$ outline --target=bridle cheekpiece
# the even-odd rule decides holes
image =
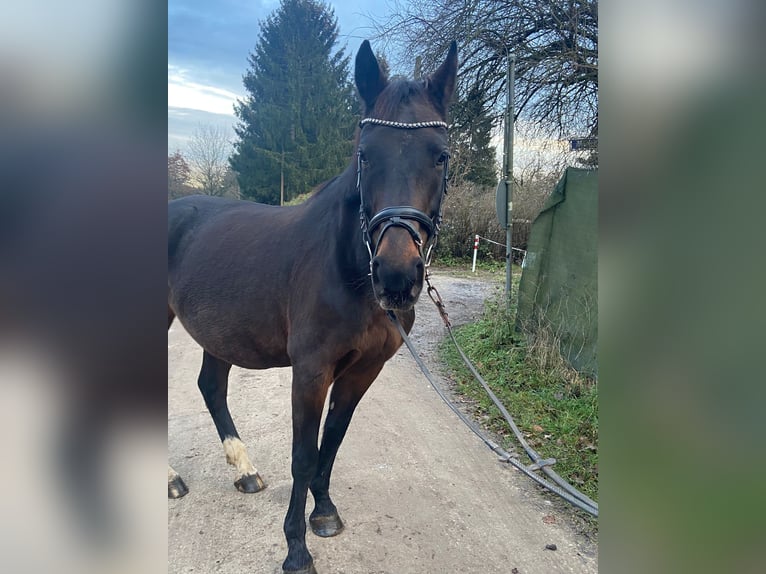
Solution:
[[[440,196],[438,213],[435,219],[414,207],[410,206],[395,206],[384,208],[369,219],[365,211],[363,193],[361,181],[362,165],[362,155],[360,150],[357,150],[357,188],[360,198],[360,222],[364,240],[370,257],[370,267],[386,230],[394,226],[402,227],[409,232],[418,249],[426,267],[429,265],[437,238],[442,217],[442,203],[444,196],[447,192],[448,170],[448,157],[445,161],[445,165],[442,191]],[[430,121],[409,123],[385,120],[374,118],[364,118],[359,123],[360,129],[369,124],[390,127],[399,129],[442,128],[447,129],[448,123],[441,121]],[[415,221],[421,224],[427,230],[429,238],[428,245],[425,255],[423,253],[424,242],[420,234],[410,221]],[[376,242],[372,242],[372,235],[377,227],[383,226]]]

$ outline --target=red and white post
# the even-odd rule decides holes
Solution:
[[[473,257],[472,272],[475,272],[476,266],[478,249],[480,236],[477,234],[475,236],[473,253]]]

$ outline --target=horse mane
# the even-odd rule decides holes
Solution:
[[[306,201],[309,201],[316,197],[327,195],[323,193],[330,188],[339,183],[342,185],[349,182],[339,182],[345,175],[350,182],[351,178],[350,173],[353,169],[355,173],[355,162],[351,160],[355,157],[355,153],[349,158],[349,162],[345,169],[339,174],[317,185],[312,189],[308,198]],[[354,149],[356,150],[358,143],[358,134],[355,138]]]
[[[311,196],[317,195],[321,192],[341,176],[337,175],[321,183],[315,187],[311,193]]]

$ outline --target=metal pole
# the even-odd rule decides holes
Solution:
[[[512,293],[512,211],[513,179],[512,175],[513,169],[513,141],[514,137],[513,122],[514,111],[513,106],[513,95],[515,76],[515,56],[511,55],[508,59],[508,67],[507,102],[505,124],[505,168],[504,172],[507,195],[506,228],[506,287],[507,309],[510,309]]]

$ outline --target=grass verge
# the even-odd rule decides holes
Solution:
[[[596,501],[598,494],[598,389],[595,381],[579,374],[568,366],[557,350],[557,341],[543,329],[533,340],[514,332],[515,309],[506,312],[504,303],[496,301],[487,304],[483,317],[475,323],[464,325],[455,330],[456,339],[495,393],[511,414],[530,445],[544,458],[552,457],[558,460],[553,469],[570,483]],[[475,404],[475,418],[499,437],[505,447],[516,446],[518,454],[523,454],[504,418],[465,366],[448,337],[441,344],[441,352],[448,365],[458,393],[470,398]],[[524,463],[529,460],[523,455]]]

